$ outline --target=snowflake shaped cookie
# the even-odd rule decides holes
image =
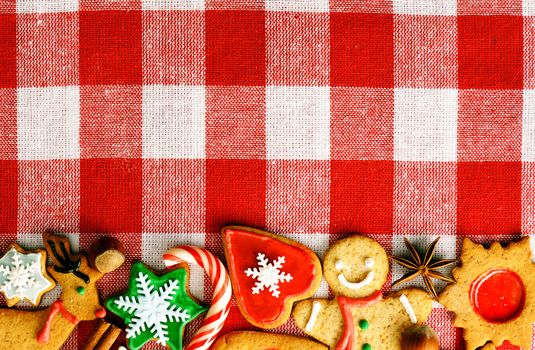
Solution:
[[[184,326],[206,310],[204,306],[200,305],[189,296],[187,287],[188,277],[188,270],[186,265],[179,265],[179,268],[170,271],[161,276],[156,275],[140,262],[135,262],[131,271],[128,291],[124,294],[107,300],[106,305],[109,310],[123,318],[127,326],[126,330],[129,348],[134,350],[140,348],[154,338],[158,344],[166,345],[173,350],[182,349],[182,338]]]
[[[22,299],[29,301],[32,305],[39,305],[42,295],[54,288],[55,283],[46,270],[46,254],[45,250],[26,251],[16,244],[11,244],[7,252],[0,260],[0,290],[6,297],[8,306],[13,306]]]
[[[264,253],[258,253],[257,258],[258,264],[258,268],[248,268],[245,272],[246,275],[256,280],[255,285],[252,289],[252,294],[258,294],[266,288],[270,291],[273,297],[278,298],[280,294],[279,287],[279,283],[288,282],[293,279],[292,275],[281,271],[282,266],[285,262],[285,257],[281,256],[274,260],[270,264]]]

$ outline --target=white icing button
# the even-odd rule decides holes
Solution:
[[[408,299],[405,294],[402,294],[399,298],[399,299],[410,319],[411,323],[416,324],[417,322],[416,314],[415,313]]]
[[[339,271],[344,267],[344,264],[342,260],[337,260],[335,264],[335,268]]]
[[[369,257],[365,259],[365,263],[366,267],[368,267],[370,269],[374,267],[375,263],[374,259],[370,257]]]
[[[308,321],[306,325],[305,329],[307,332],[311,332],[314,326],[321,308],[321,303],[318,301],[314,301],[312,305],[312,309],[309,320]]]
[[[123,346],[121,346],[117,349],[120,350],[126,350],[128,349]]]

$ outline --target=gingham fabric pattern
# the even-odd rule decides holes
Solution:
[[[368,234],[380,241],[389,253],[404,254],[403,236],[422,246],[441,235],[438,257],[453,258],[460,252],[461,237],[468,236],[480,242],[535,234],[535,2],[531,0],[67,0],[1,0],[0,5],[0,239],[2,251],[14,239],[30,247],[41,246],[40,233],[50,229],[69,234],[76,246],[86,248],[101,235],[113,235],[125,242],[129,263],[99,283],[104,297],[125,289],[131,260],[140,259],[155,268],[163,268],[162,254],[167,248],[184,243],[204,246],[223,258],[219,229],[226,224],[242,224],[270,230],[300,240],[321,255],[332,241],[352,233]],[[443,350],[462,348],[461,333],[451,325],[451,315],[436,303],[429,322],[439,333]],[[210,284],[200,269],[192,268],[191,290],[202,299],[211,300]],[[94,325],[90,322],[81,325],[64,348],[78,349]],[[224,331],[250,328],[234,304]],[[276,332],[300,334],[291,321]],[[395,266],[386,288],[404,272]],[[330,296],[325,282],[317,295]],[[57,294],[57,290],[45,299],[49,304]]]

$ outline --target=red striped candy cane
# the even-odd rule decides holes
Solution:
[[[197,265],[203,268],[211,280],[213,288],[213,296],[211,305],[200,328],[193,337],[190,343],[186,346],[184,350],[208,350],[222,328],[230,310],[230,302],[232,291],[230,280],[225,267],[219,259],[206,249],[193,246],[180,246],[169,250],[164,254],[163,258],[166,265],[168,267],[184,262]]]

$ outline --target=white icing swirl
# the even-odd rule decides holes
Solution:
[[[318,301],[314,301],[312,305],[312,308],[309,320],[308,321],[305,328],[305,331],[310,332],[311,332],[314,326],[321,308],[321,303]]]
[[[409,300],[405,294],[402,294],[399,298],[399,299],[410,319],[411,323],[416,324],[417,322],[416,314],[415,314],[414,310],[411,305]]]

